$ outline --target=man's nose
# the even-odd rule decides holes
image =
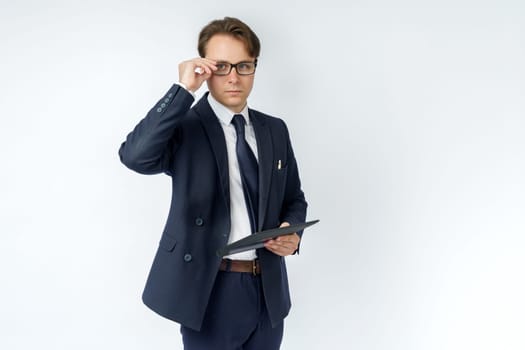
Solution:
[[[239,76],[237,72],[236,67],[232,67],[232,68],[229,74],[228,75],[228,81],[231,82],[237,82],[239,80]]]

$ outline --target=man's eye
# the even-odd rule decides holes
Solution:
[[[240,63],[238,66],[239,69],[244,70],[248,70],[249,68],[249,64],[247,63]]]
[[[225,70],[227,69],[227,65],[226,64],[222,64],[220,63],[216,65],[217,69],[220,70]]]

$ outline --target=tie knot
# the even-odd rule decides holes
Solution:
[[[244,134],[244,130],[245,120],[243,115],[239,114],[235,114],[232,119],[232,123],[234,126],[238,135],[240,134]]]

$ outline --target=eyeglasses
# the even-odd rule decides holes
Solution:
[[[253,62],[241,62],[234,64],[226,62],[219,62],[216,64],[217,70],[213,72],[214,75],[223,76],[229,75],[234,67],[236,70],[237,74],[242,75],[251,75],[255,73],[256,68],[257,64],[257,59]]]

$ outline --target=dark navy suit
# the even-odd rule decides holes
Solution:
[[[200,330],[221,260],[216,254],[217,250],[227,244],[230,230],[230,204],[227,150],[223,131],[205,96],[192,108],[193,98],[187,91],[177,85],[173,86],[126,138],[119,151],[120,159],[128,168],[143,174],[166,173],[172,177],[172,199],[169,213],[149,275],[143,295],[143,300],[146,305],[159,314],[194,330]],[[293,224],[305,221],[307,205],[301,189],[297,166],[285,123],[281,120],[250,109],[249,114],[252,121],[257,141],[259,168],[259,201],[258,226],[259,230],[278,227],[282,221]],[[257,251],[260,260],[262,288],[272,326],[279,323],[286,317],[291,307],[285,260],[264,248]]]

